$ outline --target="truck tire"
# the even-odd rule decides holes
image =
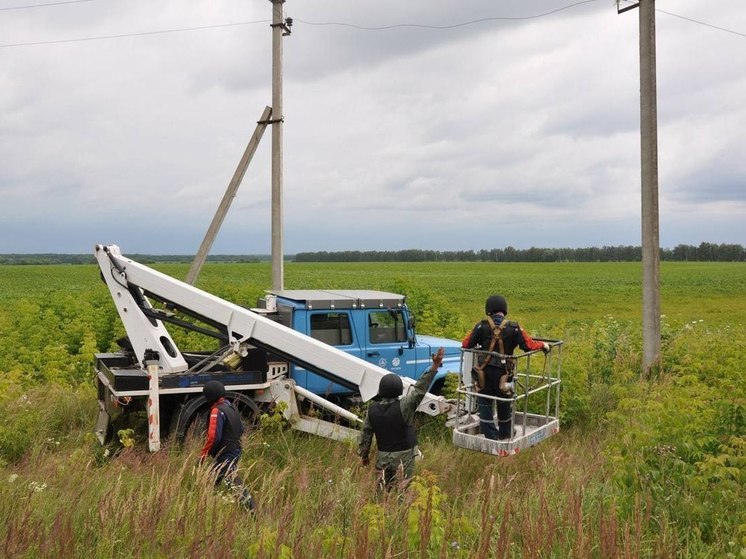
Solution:
[[[180,445],[191,431],[201,435],[205,431],[209,407],[203,395],[199,394],[180,404],[171,418],[169,433],[175,443]],[[225,398],[236,406],[245,423],[252,424],[259,418],[259,408],[254,400],[244,393],[228,391]]]

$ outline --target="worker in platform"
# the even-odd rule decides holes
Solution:
[[[442,363],[444,352],[442,347],[433,355],[431,367],[422,374],[408,394],[401,398],[403,391],[402,377],[393,373],[387,374],[380,380],[378,396],[369,406],[359,440],[358,452],[365,467],[369,464],[369,455],[374,435],[378,449],[375,466],[379,474],[379,487],[391,490],[398,475],[402,487],[406,486],[413,475],[415,460],[419,452],[417,445],[417,433],[413,423],[415,412]]]
[[[216,475],[215,483],[217,487],[224,479],[227,484],[235,493],[241,505],[247,509],[253,511],[255,507],[254,500],[236,472],[242,450],[240,438],[244,430],[239,411],[226,399],[225,387],[221,382],[213,380],[206,383],[203,388],[203,394],[210,407],[210,411],[207,423],[207,437],[201,452],[200,463],[204,462],[208,456],[214,459],[212,467]]]
[[[513,378],[515,361],[484,353],[475,355],[475,365],[473,372],[478,393],[477,402],[481,432],[485,438],[496,440],[510,440],[514,434],[512,427],[512,401],[508,400],[514,397]],[[518,323],[507,320],[508,306],[506,299],[501,295],[493,295],[487,298],[485,306],[486,318],[477,323],[462,341],[462,348],[476,348],[485,352],[496,353],[510,357],[518,346],[524,351],[543,350],[546,354],[550,349],[549,344],[531,338]],[[495,425],[493,406],[497,402],[497,429]],[[494,400],[479,395],[500,397],[507,400]]]

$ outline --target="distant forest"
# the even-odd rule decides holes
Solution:
[[[294,262],[416,262],[425,261],[512,262],[605,262],[622,261],[633,262],[642,260],[642,251],[640,246],[613,246],[578,248],[541,248],[517,249],[509,246],[503,249],[456,251],[411,250],[387,251],[302,252],[295,255]],[[741,262],[746,261],[746,250],[744,246],[733,244],[715,244],[702,242],[699,246],[679,245],[672,249],[660,249],[660,259],[666,261],[712,261]]]
[[[304,262],[423,262],[427,261],[502,262],[586,262],[641,261],[641,246],[613,246],[578,248],[541,248],[517,249],[509,246],[501,249],[457,251],[441,251],[414,249],[394,251],[371,251],[305,252],[286,256],[287,261]],[[664,248],[660,250],[661,261],[699,261],[746,262],[746,247],[735,244],[716,244],[703,242],[699,246],[679,245],[671,249]],[[82,254],[49,254],[0,254],[0,264],[32,265],[37,264],[95,264],[94,255]],[[145,264],[160,263],[191,263],[194,255],[162,255],[126,254],[129,258]],[[207,258],[207,262],[242,263],[269,261],[270,255],[213,255]]]

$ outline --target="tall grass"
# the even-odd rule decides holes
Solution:
[[[269,443],[259,430],[246,437],[246,453],[240,467],[260,506],[254,516],[237,506],[229,492],[213,490],[208,470],[197,466],[196,441],[178,451],[167,449],[152,456],[140,448],[125,451],[101,463],[94,448],[57,448],[33,453],[14,467],[12,476],[2,480],[4,498],[0,503],[2,554],[7,557],[296,557],[642,557],[654,550],[646,540],[651,532],[647,501],[639,502],[628,519],[622,516],[604,479],[604,460],[598,448],[589,449],[587,441],[572,434],[545,447],[532,458],[520,457],[499,461],[469,452],[436,446],[420,466],[419,474],[405,493],[376,493],[374,471],[359,466],[353,448],[287,431]],[[657,556],[673,556],[674,546]],[[679,538],[674,531],[667,536],[674,542]]]
[[[241,472],[259,505],[255,516],[242,511],[229,491],[213,489],[208,468],[197,466],[198,439],[148,455],[140,433],[135,446],[101,448],[91,435],[97,409],[90,374],[90,352],[109,349],[120,332],[93,267],[39,267],[40,278],[27,269],[12,271],[28,283],[0,293],[0,553],[4,557],[365,557],[616,558],[721,557],[737,559],[746,556],[746,389],[742,364],[746,355],[746,275],[743,267],[663,265],[663,364],[656,378],[640,379],[639,286],[634,279],[639,265],[524,265],[519,269],[507,265],[469,264],[462,266],[378,266],[365,269],[306,265],[289,267],[289,285],[363,287],[407,292],[418,314],[419,331],[458,337],[482,312],[478,292],[504,291],[511,298],[512,312],[532,333],[565,339],[561,433],[530,450],[501,459],[452,447],[441,418],[418,418],[424,459],[406,492],[376,493],[374,470],[360,466],[354,447],[290,431],[275,421],[262,422],[245,435]],[[264,267],[207,266],[204,285],[223,297],[250,303],[266,280]],[[65,277],[73,280],[75,298],[63,289]],[[0,266],[0,280],[10,277]]]
[[[0,511],[0,549],[4,557],[377,557],[587,557],[610,558],[723,556],[741,549],[733,531],[706,541],[689,533],[694,525],[683,512],[666,505],[666,498],[678,499],[693,488],[677,485],[676,472],[671,472],[666,495],[660,495],[640,471],[632,492],[617,477],[624,470],[609,449],[619,430],[572,428],[529,451],[502,460],[450,446],[435,423],[429,423],[420,442],[425,454],[412,485],[404,492],[377,493],[374,470],[360,466],[354,447],[263,424],[246,434],[240,471],[259,504],[255,516],[242,510],[228,489],[214,490],[208,468],[198,466],[199,440],[191,439],[180,449],[167,446],[158,454],[148,454],[141,443],[132,448],[101,449],[78,423],[58,445],[47,437],[49,430],[30,435],[32,444],[20,461],[2,468]],[[51,419],[68,412],[60,400],[39,400],[32,405],[43,416]],[[738,499],[714,500],[735,515]],[[738,530],[731,518],[722,529]],[[698,495],[707,507],[706,491]]]

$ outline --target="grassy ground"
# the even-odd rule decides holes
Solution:
[[[259,505],[255,517],[242,511],[229,492],[212,490],[208,471],[197,466],[198,440],[150,456],[137,436],[133,447],[100,448],[91,434],[96,408],[91,369],[91,353],[110,348],[122,331],[95,266],[0,266],[0,554],[6,557],[599,557],[746,557],[746,516],[744,505],[746,408],[743,363],[746,351],[746,268],[743,264],[662,263],[663,361],[661,371],[650,380],[640,381],[640,264],[525,264],[449,263],[445,264],[289,264],[286,268],[286,287],[375,288],[407,293],[417,315],[419,331],[459,338],[481,316],[485,295],[499,291],[509,298],[512,316],[533,333],[566,340],[563,380],[563,432],[516,457],[499,459],[453,447],[440,418],[421,417],[420,443],[425,454],[414,483],[402,494],[376,495],[372,469],[360,466],[353,447],[289,431],[271,416],[246,435],[241,470]],[[268,264],[214,265],[207,265],[199,286],[238,303],[252,303],[269,283]],[[158,266],[176,277],[184,277],[187,266]]]

